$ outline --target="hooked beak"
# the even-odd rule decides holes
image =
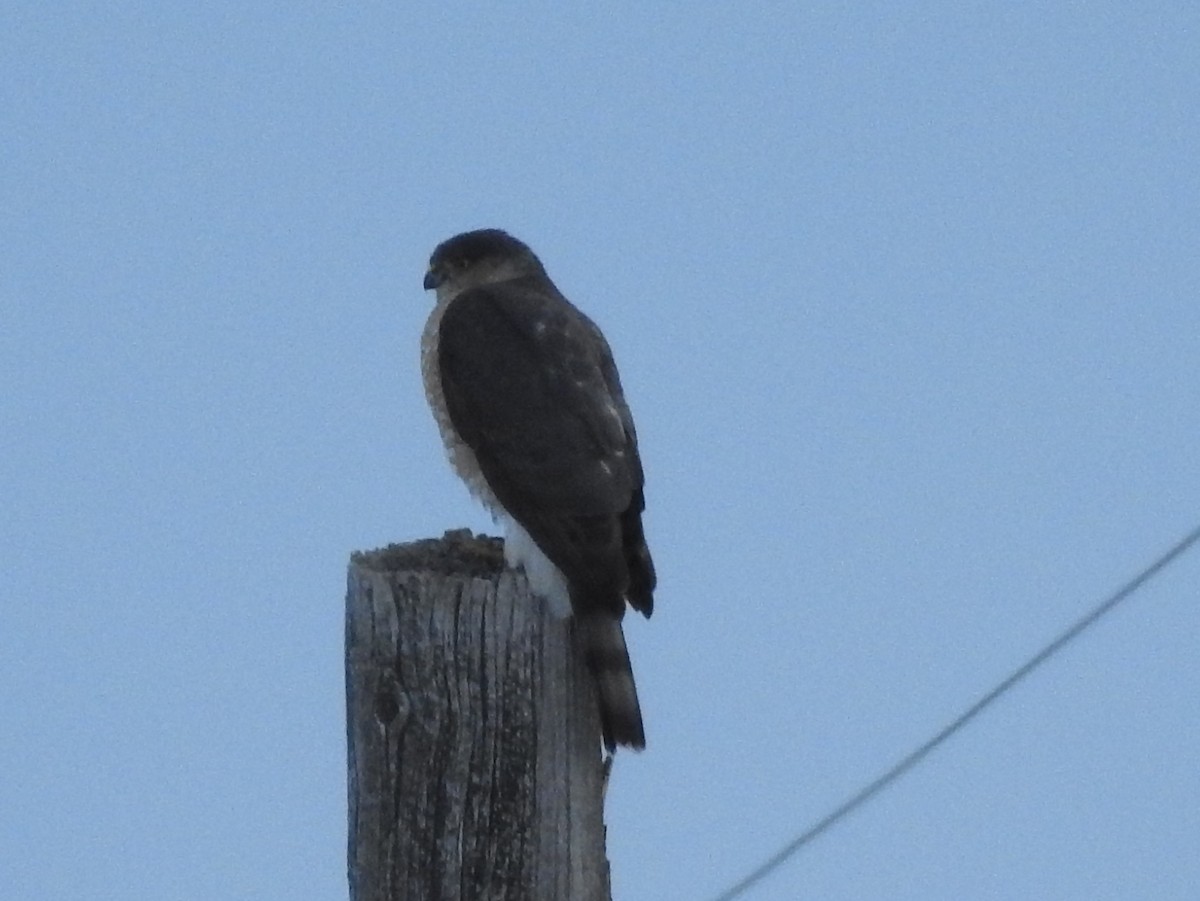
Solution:
[[[440,273],[430,269],[425,274],[422,287],[426,290],[436,289],[444,280],[444,276]]]

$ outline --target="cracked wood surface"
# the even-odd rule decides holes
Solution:
[[[346,670],[349,783],[349,872],[351,901],[474,901],[480,899],[535,901],[610,901],[602,812],[603,772],[596,701],[586,665],[572,644],[569,621],[554,620],[528,591],[523,576],[504,569],[500,541],[454,531],[441,540],[426,540],[353,555],[349,569],[346,608]]]

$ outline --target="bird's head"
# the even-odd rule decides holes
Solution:
[[[445,296],[453,296],[470,287],[491,282],[502,281],[543,270],[540,262],[527,245],[500,229],[482,229],[459,234],[439,244],[431,256],[423,284],[426,290],[436,289],[439,299]]]

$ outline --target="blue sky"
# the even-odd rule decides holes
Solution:
[[[9,3],[0,21],[0,897],[18,899],[334,899],[346,897],[342,605],[349,552],[490,522],[447,468],[419,383],[416,342],[431,301],[420,282],[432,246],[467,227],[502,226],[533,245],[560,286],[608,332],[636,415],[648,474],[648,531],[661,579],[653,621],[629,626],[650,748],[618,761],[607,814],[616,899],[709,899],[941,726],[1075,617],[1200,521],[1200,52],[1200,8],[1191,3],[616,3],[582,12],[562,4],[212,4]],[[752,899],[1194,899],[1200,876],[1199,555],[1185,559],[905,779],[761,884]]]

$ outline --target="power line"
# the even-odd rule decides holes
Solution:
[[[1155,561],[1069,627],[932,737],[824,817],[820,819],[744,878],[715,898],[714,901],[733,901],[776,869],[797,852],[906,773],[998,699],[1091,626],[1137,591],[1152,578],[1165,569],[1200,540],[1199,526]]]

